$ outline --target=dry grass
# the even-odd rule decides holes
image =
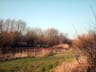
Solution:
[[[64,62],[59,66],[58,66],[52,71],[55,72],[87,72],[87,69],[89,65],[87,59],[87,57],[83,56],[79,57],[79,60],[74,60],[70,62]]]

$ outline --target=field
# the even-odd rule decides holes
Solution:
[[[79,50],[75,51],[77,50],[71,49],[63,53],[57,54],[52,55],[52,56],[43,57],[39,58],[41,57],[37,58],[29,58],[19,59],[13,60],[2,62],[0,62],[0,72],[53,72],[51,71],[63,62],[70,62],[75,59],[75,57],[77,54],[78,53],[79,55],[80,51]]]

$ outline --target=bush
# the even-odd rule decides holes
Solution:
[[[77,38],[79,39],[73,43],[75,47],[79,47],[81,50],[86,51],[84,52],[89,54],[87,55],[89,59],[90,68],[89,69],[88,68],[89,72],[96,72],[96,34],[94,33],[95,34],[91,34],[83,35]]]

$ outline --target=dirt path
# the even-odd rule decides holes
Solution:
[[[80,56],[77,61],[77,59],[76,59],[71,62],[64,62],[59,66],[54,69],[53,72],[86,72],[86,68],[87,69],[89,65],[88,64],[87,57],[85,56]]]

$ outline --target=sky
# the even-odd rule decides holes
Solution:
[[[92,9],[90,8],[92,7],[94,11],[95,14],[96,12],[96,0],[0,0],[0,19],[14,19],[18,20],[20,19],[25,21],[27,25],[27,27],[36,28],[46,29],[51,28],[55,28],[59,30],[59,31],[63,33],[68,34],[69,37],[73,38],[81,34],[85,33],[92,27],[93,27],[96,22],[95,21],[95,20]]]

